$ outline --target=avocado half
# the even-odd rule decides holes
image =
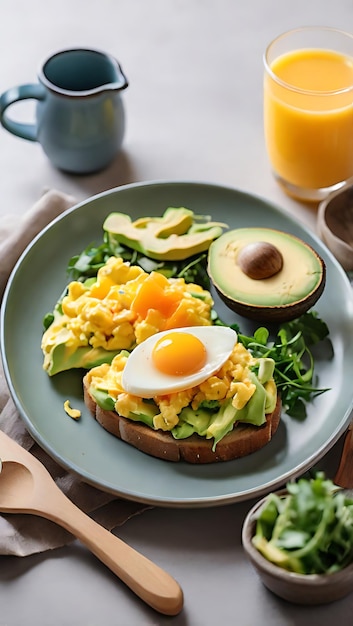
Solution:
[[[312,247],[300,239],[285,232],[273,229],[250,227],[228,231],[211,244],[208,257],[208,272],[211,280],[220,297],[229,308],[246,318],[268,322],[283,322],[299,317],[312,307],[320,297],[325,287],[326,269],[324,261]]]

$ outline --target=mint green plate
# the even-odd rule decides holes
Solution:
[[[124,186],[98,195],[72,208],[41,232],[22,255],[11,276],[4,298],[1,316],[1,345],[6,377],[13,397],[27,428],[36,441],[61,465],[79,475],[85,481],[111,493],[133,500],[162,506],[181,507],[202,507],[226,504],[260,495],[276,488],[315,464],[334,444],[347,426],[353,403],[353,298],[347,277],[326,247],[311,233],[271,204],[254,196],[221,186],[186,182],[151,182]],[[134,218],[146,215],[159,215],[169,206],[185,206],[200,214],[228,223],[230,227],[265,226],[284,230],[304,239],[316,249],[327,264],[327,286],[315,309],[328,324],[335,349],[333,360],[328,361],[318,355],[317,368],[320,386],[331,389],[308,406],[308,417],[301,423],[284,415],[274,439],[263,449],[245,458],[225,463],[202,466],[167,462],[150,457],[115,438],[98,425],[86,409],[82,399],[81,372],[62,373],[50,379],[42,368],[41,338],[43,317],[52,307],[67,282],[66,267],[69,259],[92,242],[101,242],[103,221],[111,211],[127,212]],[[238,322],[243,332],[250,332],[255,326],[224,308],[216,298],[216,307],[227,322]],[[63,406],[66,399],[82,411],[82,418],[75,422],[65,414]]]

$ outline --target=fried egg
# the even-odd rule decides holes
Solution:
[[[237,333],[229,327],[213,326],[193,326],[160,332],[150,337],[136,347],[130,355],[125,366],[122,377],[122,387],[127,393],[144,398],[151,398],[157,395],[164,395],[188,389],[200,384],[219,370],[229,357],[237,341]]]

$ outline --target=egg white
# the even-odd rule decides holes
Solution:
[[[136,347],[129,356],[122,377],[122,386],[127,393],[144,398],[151,398],[157,395],[163,395],[185,390],[200,384],[219,370],[229,357],[237,341],[237,334],[232,328],[217,326],[194,326],[196,327],[178,328],[160,332],[151,336]],[[187,376],[169,375],[161,372],[153,365],[152,352],[157,341],[172,332],[180,332],[192,334],[202,342],[206,349],[206,364],[196,372]]]

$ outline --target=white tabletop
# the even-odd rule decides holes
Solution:
[[[35,82],[37,69],[42,59],[61,48],[81,45],[106,50],[119,59],[130,83],[123,96],[127,114],[127,130],[123,151],[109,168],[99,174],[88,176],[69,176],[52,167],[38,144],[16,138],[0,128],[0,216],[9,213],[21,215],[37,200],[45,188],[55,188],[72,193],[79,201],[106,189],[130,182],[156,180],[183,180],[223,184],[264,197],[315,230],[316,208],[302,204],[284,195],[272,177],[265,151],[262,126],[262,54],[267,43],[278,34],[293,27],[305,25],[327,25],[349,30],[352,23],[352,4],[346,0],[252,0],[245,2],[233,0],[82,0],[1,0],[0,40],[1,60],[0,93],[14,85]],[[242,552],[240,537],[242,523],[251,501],[222,507],[197,510],[152,509],[127,522],[119,532],[121,537],[170,572],[183,586],[186,607],[178,617],[170,618],[159,615],[139,601],[102,565],[78,543],[44,554],[24,558],[0,557],[0,626],[55,626],[131,626],[173,623],[180,626],[207,626],[215,623],[254,626],[259,624],[286,625],[330,625],[335,621],[349,623],[353,607],[353,595],[332,605],[312,608],[291,605],[278,599],[263,587]],[[326,458],[328,467],[336,468],[341,445],[340,441]],[[16,116],[31,115],[30,106],[16,105]]]

